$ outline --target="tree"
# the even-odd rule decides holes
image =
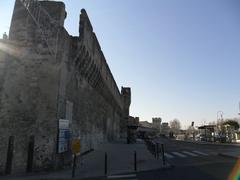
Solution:
[[[239,125],[238,122],[231,119],[227,119],[224,123],[223,121],[223,125],[229,125],[235,128],[234,129],[234,130],[238,130],[239,129]]]
[[[177,119],[173,119],[175,120],[170,121],[170,127],[171,131],[175,134],[179,134],[181,127],[180,121]]]

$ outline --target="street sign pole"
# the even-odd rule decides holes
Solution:
[[[77,154],[80,153],[80,139],[73,139],[72,142],[72,147],[73,159],[72,174],[72,178],[76,177],[75,176],[76,162]]]

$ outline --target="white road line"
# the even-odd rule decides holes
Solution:
[[[172,154],[164,153],[164,156],[170,159],[174,158],[174,156],[170,155]]]
[[[129,174],[127,175],[116,175],[108,176],[108,179],[112,179],[123,178],[132,178],[136,177],[136,174]]]
[[[178,152],[170,152],[177,156],[184,158],[187,157],[187,156]]]
[[[186,151],[182,151],[183,153],[191,156],[196,157],[200,155],[196,154]]]
[[[192,152],[202,155],[207,156],[208,154],[198,151],[196,151],[196,150]]]

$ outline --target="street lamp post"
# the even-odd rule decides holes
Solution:
[[[194,126],[194,122],[193,120],[191,124],[192,128],[193,140],[194,142],[195,140],[195,131]]]
[[[222,134],[221,137],[220,134],[222,133],[221,130],[221,124],[223,120],[223,111],[218,111],[217,114],[217,129],[218,133],[217,131],[219,137],[220,135],[220,137],[221,139]],[[219,119],[219,115],[220,113],[220,117]]]
[[[217,122],[219,119],[219,114],[220,112],[221,119],[219,120],[223,120],[223,111],[218,111],[217,114]]]
[[[240,100],[239,103],[239,111],[238,115],[240,115]]]

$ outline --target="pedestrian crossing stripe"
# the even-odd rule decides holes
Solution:
[[[196,154],[186,151],[183,151],[183,153],[191,156],[196,157],[200,155]]]
[[[207,156],[208,154],[198,151],[196,151],[196,150],[192,152],[202,155]]]
[[[177,156],[182,158],[186,158],[187,156],[178,152],[173,152],[171,153]]]
[[[195,157],[199,157],[200,155],[203,156],[207,156],[209,155],[203,152],[199,151],[194,150],[196,151],[190,151],[192,152],[186,151],[176,152],[172,152],[164,153],[164,156],[169,159],[177,158],[176,157],[176,156],[181,158],[185,158],[189,156]]]
[[[136,174],[128,174],[126,175],[114,175],[108,176],[108,179],[117,179],[122,178],[120,179],[127,178],[125,179],[133,178],[135,178],[130,180],[134,180],[135,179],[136,180]]]

